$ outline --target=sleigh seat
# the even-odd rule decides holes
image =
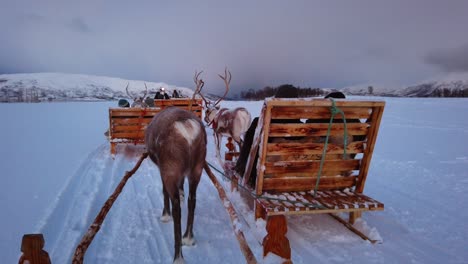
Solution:
[[[190,98],[176,98],[172,99],[155,99],[155,107],[139,108],[109,108],[109,123],[108,138],[111,145],[111,155],[116,155],[116,148],[117,144],[130,144],[139,145],[144,144],[144,141],[146,128],[156,114],[166,108],[172,106],[179,107],[186,110],[190,109],[190,104],[192,101],[191,110],[200,118],[201,118],[203,107],[201,98],[197,98],[193,100]]]
[[[287,231],[286,215],[302,215],[324,213],[330,214],[360,236],[369,239],[352,226],[355,220],[360,217],[362,212],[384,210],[384,204],[363,194],[364,189],[385,103],[381,101],[363,101],[316,99],[282,99],[270,98],[265,100],[244,174],[240,179],[248,189],[247,183],[253,169],[257,176],[254,187],[250,187],[253,194],[255,217],[266,219],[268,235],[263,239],[264,255],[270,252],[290,260],[291,252],[288,239],[285,235]],[[236,175],[230,162],[226,160],[225,173],[231,176]],[[334,121],[329,128],[331,115],[335,110],[341,110],[346,120],[346,130],[344,118],[341,114],[334,114]],[[336,214],[349,213],[348,223]],[[253,167],[256,159],[257,167]],[[322,155],[326,146],[325,156]],[[343,142],[346,136],[347,142]]]

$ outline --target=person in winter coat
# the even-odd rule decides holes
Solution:
[[[244,173],[250,151],[252,145],[255,132],[256,128],[258,124],[258,117],[254,117],[251,124],[244,136],[244,141],[242,146],[240,150],[239,156],[234,169],[241,177]],[[298,98],[299,94],[297,88],[288,84],[279,86],[275,94],[275,98]],[[254,188],[257,175],[257,171],[254,169],[252,169],[248,184]],[[257,164],[258,156],[258,152],[257,150],[256,157],[254,160],[253,168],[256,168]],[[282,123],[285,121],[279,119],[274,122],[278,123]],[[301,123],[301,120],[295,120],[296,122]],[[291,120],[287,121],[291,123]]]
[[[164,87],[162,87],[161,86],[160,91],[157,92],[154,98],[155,99],[170,99],[169,95],[166,92]]]
[[[177,90],[175,88],[173,91],[172,97],[175,98],[180,98],[180,96]]]

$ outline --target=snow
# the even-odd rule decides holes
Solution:
[[[161,82],[150,82],[139,80],[129,80],[118,78],[102,76],[96,76],[80,74],[58,73],[27,73],[25,74],[4,74],[0,75],[1,79],[9,80],[6,84],[10,82],[21,82],[23,86],[33,85],[37,87],[45,87],[52,90],[66,90],[70,91],[77,90],[81,90],[84,88],[83,83],[90,87],[95,87],[106,86],[125,93],[125,88],[128,82],[129,84],[129,91],[137,90],[138,91],[144,91],[145,87],[145,82],[150,90],[151,88],[158,89],[161,87],[166,87],[176,88],[176,86]],[[181,89],[183,87],[177,87],[177,89]]]
[[[373,98],[387,101],[364,193],[386,204],[384,212],[366,212],[355,227],[382,243],[372,244],[363,240],[327,215],[288,216],[288,235],[292,249],[293,263],[468,263],[468,211],[465,204],[468,199],[468,118],[462,116],[468,112],[468,99],[402,98]],[[112,160],[108,143],[103,135],[108,125],[108,107],[115,106],[117,102],[73,102],[67,103],[17,104],[0,104],[1,130],[0,167],[2,171],[2,182],[0,196],[0,258],[3,263],[15,263],[19,259],[22,234],[44,233],[46,250],[54,263],[69,263],[77,245],[102,206],[124,175],[137,161],[140,149],[134,146],[118,147],[118,155]],[[86,254],[85,263],[171,263],[173,256],[172,222],[162,224],[162,187],[157,168],[146,159],[136,174],[130,179],[112,208]],[[209,178],[204,173],[199,186],[194,230],[196,246],[182,248],[186,263],[243,263],[244,259],[236,240],[230,219]],[[226,188],[229,196],[236,208],[240,222],[235,222],[235,227],[243,232],[257,259],[265,263],[276,263],[281,260],[272,255],[263,260],[260,242],[265,235],[265,220],[254,220],[252,210],[244,201],[248,196],[241,192],[231,192]],[[246,102],[226,101],[221,104],[228,107],[244,106],[255,116],[259,114],[262,102]],[[208,129],[208,162],[217,165],[211,130]],[[221,183],[227,187],[229,183],[214,170]],[[185,227],[186,207],[185,201],[182,222]]]
[[[38,100],[45,101],[51,99],[55,101],[77,101],[89,100],[91,101],[127,98],[126,87],[128,83],[128,89],[133,98],[136,95],[143,95],[145,90],[145,83],[151,96],[163,86],[171,96],[174,89],[178,90],[183,96],[192,96],[193,90],[184,87],[180,87],[162,82],[151,82],[139,80],[128,80],[119,78],[78,74],[60,73],[27,73],[25,74],[0,74],[0,89],[11,90],[34,90],[38,91],[39,96]]]

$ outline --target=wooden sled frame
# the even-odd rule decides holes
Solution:
[[[264,255],[272,252],[290,261],[291,251],[286,235],[287,229],[286,215],[301,215],[323,213],[328,213],[364,239],[371,240],[352,226],[357,218],[361,217],[363,211],[384,210],[383,204],[363,194],[365,184],[385,104],[383,101],[363,101],[316,99],[284,99],[268,98],[264,103],[243,177],[243,184],[247,183],[252,170],[257,172],[254,201],[255,217],[266,219],[267,236],[263,239]],[[345,145],[336,142],[344,138],[344,122],[341,114],[336,114],[328,134],[328,129],[331,116],[331,108],[335,102],[337,109],[343,110],[346,120],[346,132],[350,141],[346,147],[347,155],[343,155]],[[324,163],[320,171],[320,164],[327,134],[329,138]],[[344,212],[349,214],[348,222],[336,215]],[[235,175],[230,166],[225,166],[226,175]],[[315,197],[314,193],[319,171],[321,175]],[[256,156],[258,150],[257,167],[253,168]]]
[[[111,145],[111,155],[116,155],[116,148],[117,144],[144,144],[145,130],[148,125],[156,114],[166,108],[171,106],[175,106],[184,109],[189,110],[192,101],[191,111],[195,113],[201,119],[203,110],[202,98],[195,98],[193,102],[191,98],[174,98],[172,99],[155,99],[155,107],[139,108],[109,108],[109,131],[108,138]]]

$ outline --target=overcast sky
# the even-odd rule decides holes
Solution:
[[[176,1],[64,0],[1,0],[0,19],[0,73],[59,72],[89,74],[168,83],[193,88],[192,78],[195,70],[204,70],[205,91],[222,93],[223,83],[217,76],[227,66],[232,72],[231,90],[254,89],[288,83],[305,87],[325,87],[338,88],[360,84],[385,84],[395,86],[411,85],[435,76],[468,71],[468,1],[446,0],[337,1],[251,0]]]

